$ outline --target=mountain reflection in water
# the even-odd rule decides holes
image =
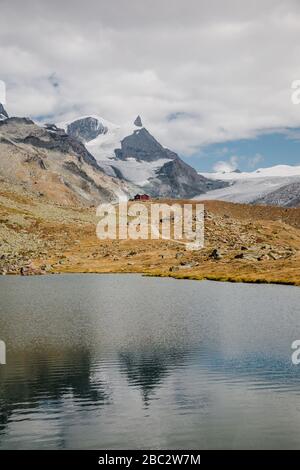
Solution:
[[[300,448],[299,369],[291,364],[291,342],[300,335],[299,303],[300,289],[283,286],[244,285],[148,278],[134,275],[71,275],[36,278],[4,278],[0,280],[0,336],[7,344],[7,366],[0,366],[0,448],[279,448]]]

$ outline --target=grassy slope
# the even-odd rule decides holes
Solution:
[[[20,273],[21,267],[28,274],[49,272],[53,273],[72,272],[135,272],[180,278],[225,280],[236,282],[267,282],[300,285],[300,209],[285,209],[273,207],[251,206],[214,201],[204,202],[206,211],[205,236],[205,249],[198,251],[185,251],[182,245],[167,241],[99,241],[96,236],[96,224],[95,209],[71,208],[51,203],[18,187],[13,187],[1,180],[0,191],[0,272]],[[217,249],[220,254],[220,259],[216,260],[209,257],[213,249]],[[244,258],[234,258],[241,253]]]

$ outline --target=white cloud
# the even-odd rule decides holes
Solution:
[[[256,168],[258,164],[264,160],[264,158],[261,154],[257,153],[255,155],[251,156],[239,155],[235,155],[231,156],[228,160],[221,160],[216,162],[213,166],[213,171],[224,173],[228,173],[233,171],[239,169],[239,165],[243,164],[248,166],[250,170],[251,169]],[[225,154],[224,151],[228,152],[228,149],[225,148],[221,150],[221,153]]]
[[[259,162],[260,164],[264,159],[264,158],[261,154],[258,153],[251,157],[248,159],[248,166],[251,168],[255,168]]]
[[[229,160],[227,161],[219,161],[214,164],[213,169],[215,172],[228,173],[238,169],[238,165],[239,157],[237,156],[231,156]]]
[[[71,116],[95,112],[112,121],[123,123],[132,120],[140,113],[145,124],[163,144],[181,153],[191,154],[205,144],[250,137],[266,130],[300,126],[300,107],[291,103],[291,82],[300,77],[299,55],[300,5],[297,0],[256,0],[249,2],[206,0],[151,0],[92,0],[67,2],[39,0],[1,0],[0,30],[1,78],[7,82],[7,107],[11,114],[39,116],[53,116],[53,120],[60,121]]]

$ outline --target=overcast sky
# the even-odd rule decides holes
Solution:
[[[288,127],[300,127],[300,106],[291,104],[291,82],[300,78],[300,1],[296,0],[218,0],[71,0],[0,0],[0,78],[7,83],[7,107],[10,114],[26,115],[56,122],[77,115],[96,113],[117,124],[131,121],[140,113],[145,124],[163,144],[184,155],[201,154],[202,146],[256,136],[263,132]]]

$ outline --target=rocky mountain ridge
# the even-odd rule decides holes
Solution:
[[[107,176],[99,167],[94,158],[80,141],[67,134],[62,130],[53,125],[48,125],[41,127],[28,118],[8,117],[0,121],[0,176],[8,181],[22,185],[31,191],[35,192],[42,198],[47,198],[61,204],[91,206],[107,201],[116,201],[120,197],[128,197],[135,190],[127,184],[115,178]]]
[[[289,184],[283,186],[276,190],[269,193],[263,197],[258,199],[254,201],[254,204],[272,205],[286,207],[300,207],[300,178],[299,180]]]

